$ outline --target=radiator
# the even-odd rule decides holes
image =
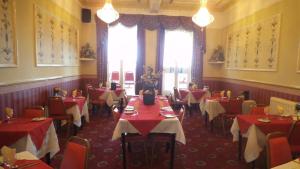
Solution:
[[[296,114],[295,105],[296,107],[296,102],[295,102],[288,100],[280,98],[275,97],[271,97],[270,102],[269,110],[270,114],[276,115],[280,115],[279,109],[281,109],[283,110],[283,114],[286,115],[291,115]]]

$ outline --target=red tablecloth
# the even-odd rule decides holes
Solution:
[[[44,161],[38,160],[18,160],[17,162],[16,160],[16,165],[18,165],[20,167],[24,166],[24,168],[29,169],[54,169],[43,162]],[[36,164],[34,163],[38,163],[36,165],[32,165],[32,166],[25,167],[25,165]],[[4,169],[9,169],[6,167],[4,167]]]
[[[195,99],[198,100],[202,98],[202,97],[206,92],[203,90],[199,89],[197,90],[192,90],[191,92]]]
[[[76,98],[70,97],[66,97],[63,101],[66,108],[67,109],[77,104],[79,107],[81,114],[82,112],[82,110],[86,100],[85,97],[74,97]]]
[[[261,122],[257,120],[260,118],[265,118],[268,116],[264,115],[238,115],[237,118],[239,126],[241,133],[245,133],[247,132],[249,127],[253,124],[255,124],[262,132],[266,134],[277,131],[288,133],[289,130],[293,121],[292,118],[286,118],[275,116],[271,116],[270,114],[269,119],[272,121],[270,122]]]
[[[154,105],[144,105],[142,99],[137,98],[133,100],[131,100],[127,105],[134,106],[139,115],[134,116],[130,115],[126,115],[125,113],[122,114],[122,118],[128,120],[142,135],[146,135],[158,124],[165,118],[159,114],[161,112],[160,108],[165,106],[169,106],[168,101],[166,100],[162,100],[156,99]],[[175,112],[168,112],[169,114]]]
[[[21,118],[17,118],[12,120],[7,123],[1,123],[0,126],[0,147],[4,146],[2,145],[6,145],[8,146],[14,143],[21,138],[29,134],[31,138],[37,149],[41,147],[46,134],[49,127],[52,122],[52,118],[48,118],[42,121],[34,122],[30,119]]]

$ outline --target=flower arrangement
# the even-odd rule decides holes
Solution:
[[[224,52],[222,47],[220,46],[218,46],[214,51],[210,58],[209,59],[210,62],[224,61],[225,60],[224,56]]]
[[[81,47],[80,54],[81,57],[84,58],[93,58],[94,60],[95,56],[95,53],[93,49],[92,48],[89,43],[86,43],[85,45]]]

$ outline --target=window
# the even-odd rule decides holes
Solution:
[[[120,23],[114,26],[110,26],[108,30],[108,49],[107,53],[108,57],[108,75],[109,81],[114,81],[120,83],[126,90],[127,94],[134,94],[134,86],[133,81],[129,82],[125,81],[125,74],[132,73],[135,78],[136,63],[137,55],[137,26],[127,27]]]
[[[163,72],[163,94],[168,94],[173,91],[173,87],[182,88],[187,88],[188,84],[191,80],[191,66],[193,51],[193,32],[189,31],[179,30],[166,30],[165,33],[164,53],[163,66],[164,71]]]

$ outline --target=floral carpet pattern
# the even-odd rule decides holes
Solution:
[[[201,168],[210,169],[243,169],[250,168],[250,165],[245,163],[244,160],[238,161],[237,158],[237,143],[232,143],[232,136],[229,134],[225,137],[221,131],[215,130],[213,134],[209,129],[205,127],[202,116],[198,113],[194,113],[191,117],[186,117],[183,122],[183,127],[187,142],[185,146],[180,143],[176,143],[174,169],[197,169]],[[115,141],[111,141],[111,139],[115,124],[112,117],[102,117],[98,115],[94,115],[90,118],[91,122],[85,125],[77,134],[79,137],[86,138],[91,142],[91,153],[89,159],[89,169],[122,169],[122,155],[120,140]],[[165,151],[163,144],[158,144],[155,148],[154,154],[150,157],[149,155],[151,151],[147,149],[148,161],[143,146],[143,145],[137,143],[132,146],[132,152],[128,153],[128,169],[147,169],[151,168],[158,169],[168,169],[170,156]],[[51,165],[58,169],[63,156],[64,144],[66,143],[66,139],[60,139],[61,151],[53,159]]]

